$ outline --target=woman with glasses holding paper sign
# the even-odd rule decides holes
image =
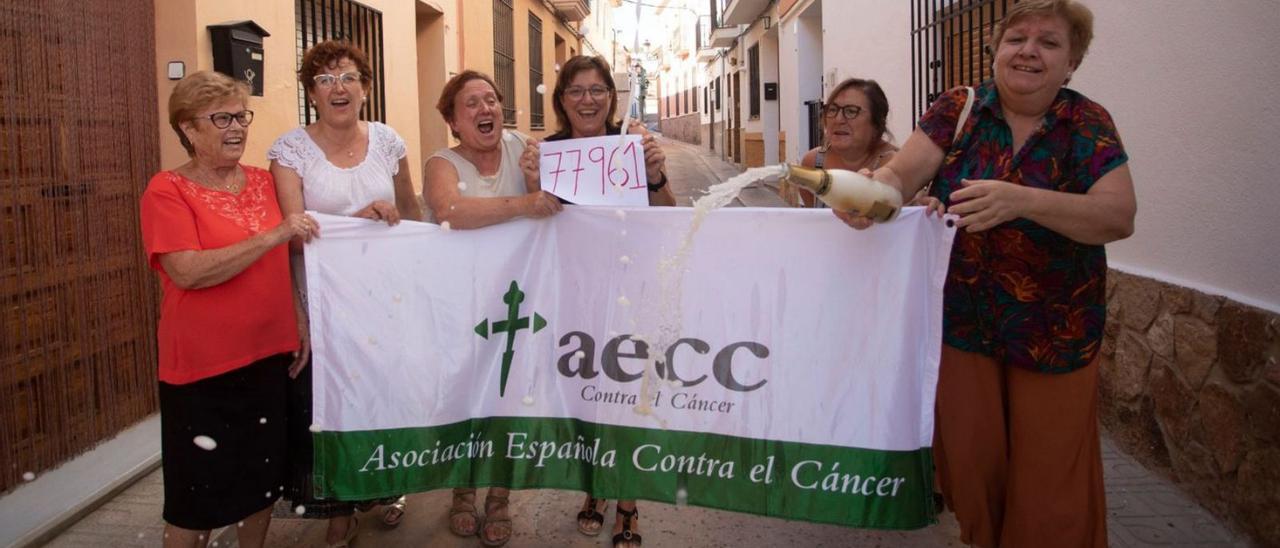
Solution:
[[[311,210],[328,214],[354,216],[396,224],[402,219],[421,220],[421,209],[414,193],[404,142],[394,130],[381,123],[360,121],[360,111],[367,100],[373,79],[373,70],[364,52],[350,42],[331,40],[313,46],[303,57],[298,77],[319,119],[305,128],[297,128],[278,138],[268,152],[282,211],[289,213]],[[405,509],[404,496],[360,503],[314,499],[312,481],[312,384],[307,352],[291,367],[290,420],[290,498],[305,518],[329,518],[326,540],[331,546],[348,544],[356,533],[355,509],[380,504],[387,505],[381,517],[384,524],[393,527],[401,522]],[[300,253],[293,254],[293,269],[301,300],[305,301],[305,277]]]
[[[161,278],[163,295],[157,332],[164,494],[165,546],[204,546],[213,528],[239,523],[238,537],[241,547],[262,546],[285,475],[287,370],[299,347],[299,330],[291,288],[286,243],[295,238],[308,239],[316,233],[315,220],[300,212],[282,216],[277,204],[272,177],[266,170],[241,164],[254,112],[247,109],[248,86],[213,71],[193,72],[175,86],[168,102],[170,123],[191,159],[175,170],[158,172],[150,181],[141,199],[141,231],[147,260]]]
[[[551,141],[621,134],[621,126],[615,117],[619,105],[616,88],[608,63],[601,57],[577,56],[570,59],[561,67],[553,96],[553,107],[557,117],[558,131],[545,140]],[[673,206],[675,202],[665,171],[665,155],[653,136],[648,133],[640,122],[634,121],[628,129],[632,133],[641,135],[648,186],[648,201],[650,205]],[[613,542],[614,546],[641,546],[641,537],[638,531],[638,512],[634,500],[620,500],[617,504],[617,517],[615,521]],[[578,531],[589,536],[597,535],[602,528],[608,501],[588,496],[577,516]],[[530,143],[520,160],[525,171],[534,174],[539,173],[540,154],[536,143]]]
[[[616,118],[618,103],[617,91],[608,63],[603,58],[578,55],[570,59],[561,67],[553,96],[553,108],[557,117],[558,131],[547,137],[545,141],[553,141],[621,134],[621,125]],[[648,187],[648,200],[650,205],[675,206],[675,199],[669,186],[665,168],[665,155],[653,136],[646,130],[640,121],[633,121],[628,129],[629,133],[641,136]],[[539,174],[541,156],[536,142],[529,142],[520,160],[522,169],[535,177]]]
[[[457,146],[436,151],[425,163],[425,194],[429,217],[447,228],[472,229],[498,224],[522,217],[545,218],[561,211],[561,203],[553,196],[540,190],[534,178],[518,164],[528,138],[516,131],[504,129],[503,98],[491,76],[472,70],[466,70],[450,79],[444,86],[436,107],[459,142]],[[472,488],[454,488],[449,513],[449,529],[456,535],[467,537],[478,535],[485,546],[501,546],[510,540],[513,530],[508,508],[509,488],[490,487],[485,498],[483,521],[476,506],[476,490]]]

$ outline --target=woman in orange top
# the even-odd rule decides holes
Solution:
[[[254,113],[246,108],[248,94],[245,85],[215,72],[196,72],[177,84],[169,100],[170,123],[192,159],[176,169],[154,175],[141,199],[141,221],[144,246],[149,263],[159,274],[164,292],[158,329],[159,375],[164,491],[165,546],[202,546],[211,529],[237,522],[240,546],[262,546],[270,519],[271,507],[280,494],[286,457],[285,402],[289,368],[300,346],[285,243],[294,238],[308,239],[317,234],[315,221],[302,213],[282,218],[268,171],[239,164]]]

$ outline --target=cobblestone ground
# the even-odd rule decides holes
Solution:
[[[784,546],[809,547],[863,546],[868,547],[935,547],[958,546],[958,526],[949,512],[941,516],[937,525],[914,531],[867,531],[641,501],[641,532],[648,547]],[[1150,473],[1104,438],[1103,453],[1107,489],[1109,538],[1112,547],[1221,546],[1249,546],[1246,541],[1184,495],[1173,483]],[[158,546],[162,540],[161,499],[162,472],[157,470],[70,528],[48,545],[58,547],[120,546]],[[610,545],[608,532],[590,538],[577,533],[574,517],[582,502],[582,494],[552,490],[532,490],[514,493],[510,501],[515,531],[510,547],[593,547]],[[456,538],[447,529],[448,490],[410,495],[407,514],[399,527],[391,530],[380,524],[377,511],[361,515],[355,546],[478,547],[478,538]],[[741,171],[703,148],[663,139],[670,177],[679,205],[688,205],[708,187]],[[292,547],[323,546],[325,522],[296,519],[282,505],[269,533],[268,546]],[[760,184],[746,190],[736,205],[767,207],[783,205],[769,185]],[[218,546],[235,546],[234,530],[221,530],[212,535]],[[613,525],[612,505],[606,519],[606,528]]]

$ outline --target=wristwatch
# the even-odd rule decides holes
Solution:
[[[668,179],[664,171],[660,171],[660,179],[658,183],[649,182],[647,185],[648,192],[653,193],[659,192],[668,183]]]

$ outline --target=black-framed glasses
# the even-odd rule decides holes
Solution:
[[[205,117],[218,129],[225,129],[229,127],[233,119],[238,122],[241,127],[247,127],[251,124],[255,113],[251,110],[243,110],[237,113],[221,112],[216,112]]]
[[[565,89],[564,94],[567,98],[574,100],[579,100],[583,98],[585,94],[589,94],[592,99],[599,100],[605,99],[611,90],[607,87],[603,86],[592,86],[589,88],[574,86]]]
[[[339,83],[346,87],[350,87],[354,84],[361,82],[361,72],[345,72],[337,75],[329,74],[319,74],[313,77],[313,80],[318,87],[328,89],[333,87]]]
[[[855,105],[845,105],[832,104],[824,106],[823,111],[825,118],[835,118],[838,114],[843,116],[847,120],[855,120],[863,111],[862,107]]]

